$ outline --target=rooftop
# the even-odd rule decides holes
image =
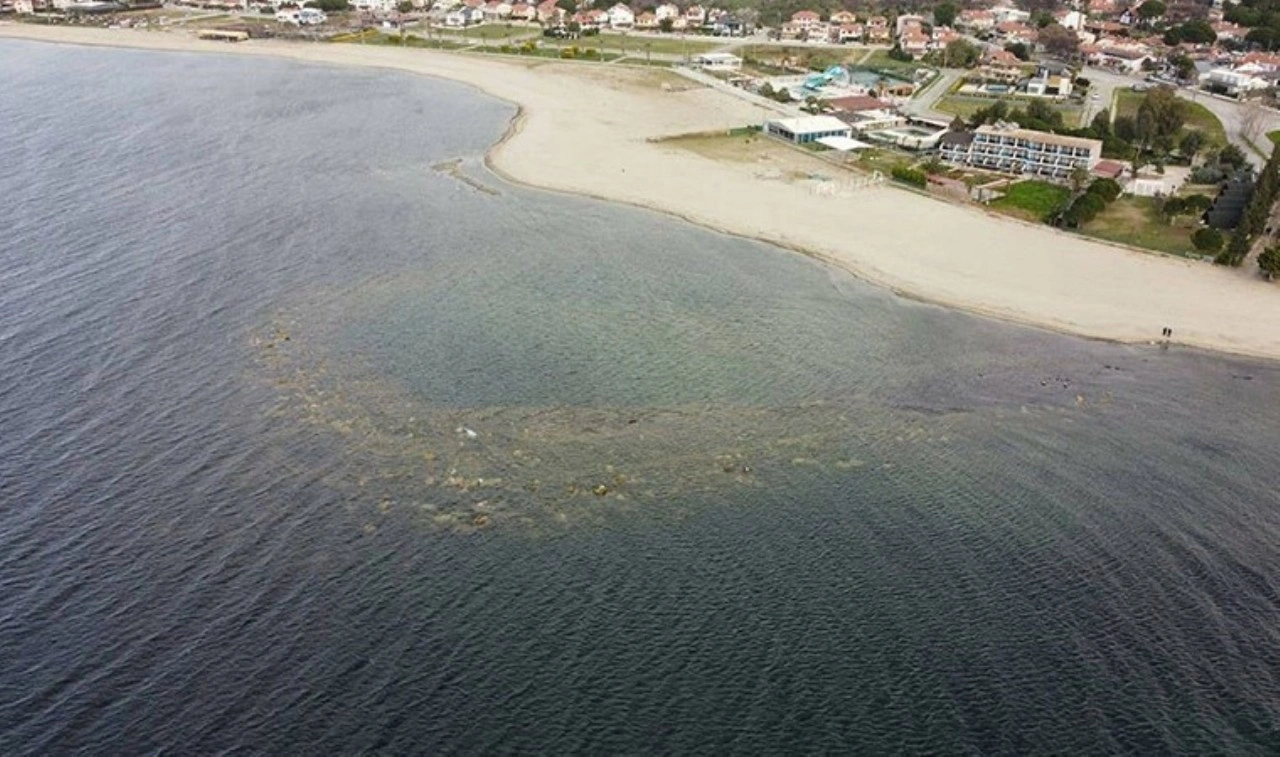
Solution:
[[[794,134],[809,133],[824,131],[847,132],[850,127],[844,122],[837,118],[830,116],[809,116],[807,117],[772,119],[771,122]]]
[[[1102,144],[1099,140],[1068,136],[1020,128],[1015,125],[992,125],[988,124],[977,127],[976,133],[1011,137],[1046,144],[1068,147],[1091,149]]]

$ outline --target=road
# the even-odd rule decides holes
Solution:
[[[922,118],[950,121],[954,118],[953,114],[938,111],[933,108],[939,100],[948,93],[958,79],[967,72],[961,69],[941,69],[938,77],[934,79],[922,93],[910,100],[904,109],[909,115]]]
[[[1252,105],[1224,99],[1184,87],[1180,93],[1188,99],[1201,104],[1217,116],[1222,123],[1230,141],[1240,147],[1253,164],[1260,168],[1270,154],[1272,147],[1265,133],[1280,129],[1280,113],[1259,104]]]
[[[1204,106],[1221,121],[1229,141],[1241,149],[1252,164],[1260,168],[1265,162],[1271,148],[1265,135],[1269,131],[1280,129],[1280,112],[1258,106],[1245,105],[1236,101],[1212,96],[1207,93],[1188,87],[1178,89],[1181,97]],[[1091,112],[1086,116],[1089,120],[1097,110],[1111,107],[1114,92],[1118,89],[1126,89],[1144,80],[1140,77],[1124,75],[1103,69],[1086,68],[1082,75],[1089,79],[1100,94],[1098,101],[1088,101]],[[1245,136],[1244,131],[1251,117],[1257,123],[1251,134]],[[1254,107],[1256,115],[1249,116]]]

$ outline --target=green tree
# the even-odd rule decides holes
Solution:
[[[1228,144],[1220,150],[1217,157],[1217,161],[1219,165],[1225,166],[1238,169],[1244,167],[1247,163],[1247,158],[1241,149],[1233,144]]]
[[[1171,140],[1173,135],[1180,130],[1185,120],[1186,106],[1184,102],[1179,100],[1171,87],[1161,86],[1148,92],[1139,107],[1135,120],[1135,136],[1146,145],[1158,145]]]
[[[1097,178],[1089,186],[1088,193],[1097,195],[1107,203],[1113,202],[1120,196],[1122,189],[1118,182],[1112,179],[1106,178]]]
[[[659,21],[659,29],[664,33],[671,33],[674,28],[674,19],[669,17],[665,17]]]
[[[1079,193],[1085,187],[1088,182],[1090,177],[1090,173],[1088,169],[1081,166],[1077,166],[1069,173],[1069,183],[1073,192]]]
[[[1138,17],[1144,21],[1150,21],[1163,16],[1168,8],[1162,0],[1147,0],[1137,8]]]
[[[949,129],[954,132],[962,132],[967,130],[967,125],[963,118],[959,115],[956,115],[950,124]]]
[[[1186,205],[1184,199],[1174,196],[1166,198],[1161,206],[1161,212],[1166,216],[1170,218],[1183,214],[1186,210]]]
[[[958,12],[957,6],[950,1],[941,3],[933,9],[933,18],[935,25],[949,27],[953,26]]]
[[[1112,131],[1115,136],[1121,140],[1128,142],[1133,142],[1137,137],[1137,130],[1135,121],[1132,117],[1124,116],[1117,116],[1112,125]]]
[[[398,12],[404,14],[410,13],[414,7],[411,0],[401,0],[396,7]]]
[[[1211,44],[1217,41],[1217,35],[1212,26],[1206,20],[1196,19],[1185,22],[1177,28],[1181,41],[1197,44]]]
[[[1209,253],[1216,253],[1221,249],[1225,240],[1221,232],[1217,229],[1209,227],[1197,229],[1191,236],[1191,240],[1196,249],[1202,252]]]
[[[944,67],[969,68],[975,65],[981,57],[981,52],[976,46],[964,39],[954,39],[945,46],[942,57]]]
[[[1111,135],[1111,126],[1110,111],[1105,109],[1095,115],[1090,124],[1090,128],[1094,131],[1098,138],[1105,138]]]
[[[1181,81],[1185,81],[1190,79],[1195,75],[1196,69],[1194,62],[1188,55],[1173,55],[1169,59],[1170,64],[1174,67],[1177,77]]]
[[[1203,146],[1204,140],[1203,134],[1197,130],[1188,130],[1178,144],[1178,149],[1181,154],[1189,160],[1193,158]]]
[[[350,6],[347,0],[312,0],[305,5],[316,8],[327,13],[334,13],[348,10]]]
[[[1280,274],[1280,247],[1269,247],[1259,255],[1258,262],[1259,268],[1269,279],[1273,279]]]
[[[1009,52],[1022,61],[1029,61],[1031,56],[1030,51],[1026,43],[1020,42],[1007,44],[1004,49]]]
[[[1078,54],[1080,41],[1074,32],[1056,23],[1052,23],[1040,30],[1037,41],[1050,56],[1067,59],[1073,58]]]

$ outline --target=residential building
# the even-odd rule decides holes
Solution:
[[[707,22],[708,14],[707,10],[701,6],[696,4],[688,7],[683,15],[687,27],[696,28],[701,26]]]
[[[502,0],[490,0],[484,7],[483,12],[485,21],[494,22],[504,21],[510,19],[512,12],[512,5]]]
[[[1199,75],[1200,86],[1208,91],[1221,93],[1233,97],[1241,97],[1251,92],[1264,90],[1272,86],[1272,82],[1262,75],[1267,71],[1254,64],[1245,64],[1235,69],[1215,68]]]
[[[962,39],[962,35],[951,27],[938,26],[933,28],[929,42],[930,49],[939,50],[943,49],[951,42]]]
[[[993,14],[989,10],[981,9],[972,9],[970,10],[964,10],[959,13],[957,19],[957,25],[968,30],[976,32],[988,31],[994,28],[996,22]]]
[[[526,3],[516,3],[512,5],[511,16],[512,20],[530,22],[537,20],[537,11],[535,7]]]
[[[898,41],[900,48],[906,53],[914,57],[918,57],[923,55],[929,51],[929,37],[919,30],[911,29],[899,36]]]
[[[883,16],[871,16],[868,20],[866,26],[866,36],[868,42],[873,43],[885,44],[891,41],[892,37],[887,18]]]
[[[848,25],[857,23],[857,16],[851,12],[846,10],[842,10],[831,14],[828,20],[829,24],[834,25]]]
[[[765,133],[799,144],[811,143],[825,137],[839,136],[851,138],[853,129],[842,120],[829,116],[809,116],[807,117],[775,119],[767,121],[765,125]]]
[[[1034,96],[1057,97],[1065,97],[1071,95],[1074,76],[1073,70],[1065,64],[1051,61],[1046,61],[1038,64],[1034,75],[1026,82],[1025,89],[1026,93]]]
[[[860,24],[846,24],[838,27],[831,27],[830,36],[830,41],[841,44],[855,43],[860,41],[864,38],[865,32],[864,27]]]
[[[563,20],[566,12],[556,5],[556,0],[544,0],[536,6],[536,15],[538,21],[549,25]]]
[[[1011,5],[1002,5],[990,9],[996,24],[1007,22],[1026,22],[1030,20],[1030,13],[1024,10],[1015,7]]]
[[[624,30],[633,28],[635,24],[635,14],[625,3],[618,3],[608,9],[608,23],[611,28]]]
[[[481,24],[484,20],[484,13],[482,9],[470,7],[464,6],[449,12],[445,16],[445,26],[451,28],[461,28]]]
[[[816,12],[809,10],[802,10],[793,14],[790,19],[791,23],[802,29],[811,30],[817,29],[823,25],[820,15]]]
[[[939,152],[941,159],[954,164],[1023,175],[1031,175],[1054,179],[1065,179],[1077,168],[1091,169],[1101,158],[1102,141],[1066,136],[1019,128],[1017,124],[999,123],[994,125],[982,125],[972,132],[950,132],[939,141]]]
[[[715,36],[723,36],[738,37],[746,35],[747,30],[746,23],[727,13],[719,13],[712,24],[712,31]]]
[[[1145,61],[1154,59],[1154,55],[1149,47],[1141,43],[1120,41],[1113,37],[1098,41],[1098,44],[1082,46],[1081,50],[1089,64],[1127,73],[1135,73],[1140,71]]]
[[[997,48],[988,50],[984,55],[977,70],[978,75],[986,80],[1012,84],[1020,80],[1023,75],[1023,62],[1011,52]]]
[[[654,8],[653,14],[658,21],[669,19],[673,20],[681,15],[679,7],[672,3],[663,3]]]

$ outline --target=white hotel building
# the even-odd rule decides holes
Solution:
[[[940,157],[945,161],[961,165],[1010,173],[1064,179],[1076,168],[1090,169],[1101,160],[1102,142],[1098,140],[1066,136],[1018,128],[1016,124],[981,125],[973,132],[954,132],[946,134],[939,142]]]

